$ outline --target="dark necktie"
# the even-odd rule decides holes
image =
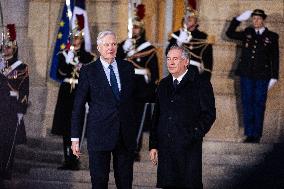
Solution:
[[[174,87],[174,89],[176,89],[178,85],[178,80],[176,78],[173,83]]]
[[[110,64],[108,68],[110,69],[110,81],[112,90],[114,95],[116,99],[117,100],[119,101],[120,100],[120,96],[117,80],[115,74],[113,70],[113,66],[111,65]]]
[[[259,30],[256,32],[257,36],[260,36],[260,34]]]

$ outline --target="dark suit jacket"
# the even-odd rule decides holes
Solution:
[[[88,150],[101,151],[108,151],[114,149],[119,137],[122,137],[125,146],[130,150],[134,150],[136,146],[135,137],[136,139],[136,128],[134,123],[133,108],[133,92],[134,70],[132,64],[126,61],[121,60],[117,60],[118,69],[121,83],[121,89],[120,102],[117,102],[112,92],[111,86],[110,86],[104,71],[103,66],[99,58],[96,61],[82,68],[76,93],[75,98],[72,115],[71,138],[79,138],[81,129],[80,128],[81,124],[80,123],[83,118],[83,114],[85,103],[88,102],[89,106],[89,112],[87,120],[87,130]]]
[[[181,187],[200,188],[202,184],[202,139],[207,132],[208,132],[216,118],[216,113],[214,96],[212,87],[209,80],[201,79],[199,74],[195,66],[189,66],[188,72],[185,75],[175,91],[172,76],[170,75],[160,81],[157,92],[157,100],[154,113],[153,124],[150,134],[150,149],[158,149],[159,153],[158,174],[158,178],[157,187],[162,188],[169,186]]]

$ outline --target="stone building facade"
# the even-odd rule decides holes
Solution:
[[[217,114],[217,119],[213,127],[207,136],[208,140],[240,141],[243,131],[240,116],[238,78],[232,74],[235,67],[236,57],[238,50],[237,46],[226,38],[224,33],[231,19],[245,10],[259,8],[265,10],[268,16],[266,25],[273,31],[277,32],[280,37],[280,77],[279,81],[276,85],[269,93],[264,125],[264,133],[263,142],[276,142],[284,137],[284,85],[283,78],[284,48],[284,0],[197,0],[197,6],[200,16],[199,20],[200,24],[200,29],[215,37],[216,42],[213,47],[214,53],[214,65],[212,81],[216,98]],[[62,9],[65,2],[64,0],[1,0],[4,18],[4,24],[11,23],[16,23],[20,58],[29,65],[30,77],[30,104],[26,118],[25,118],[28,136],[33,137],[45,137],[50,130],[52,122],[59,84],[53,81],[49,77],[50,62]],[[160,64],[161,75],[165,75],[164,62],[164,49],[167,44],[168,34],[178,27],[183,13],[183,0],[141,0],[146,6],[146,15],[145,20],[146,24],[147,38],[158,48]],[[107,29],[114,30],[118,35],[119,41],[127,37],[127,0],[86,0],[93,47],[95,49],[95,40],[98,32]],[[246,26],[245,22],[242,27]]]

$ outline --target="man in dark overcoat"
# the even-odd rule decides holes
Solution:
[[[267,16],[263,10],[257,9],[253,11],[246,11],[239,16],[234,18],[231,22],[229,27],[226,33],[229,38],[242,41],[242,47],[241,56],[236,71],[236,75],[240,76],[240,81],[241,99],[243,114],[243,119],[246,137],[245,142],[254,143],[258,143],[262,137],[264,116],[268,90],[277,82],[279,75],[279,46],[278,41],[279,35],[265,28],[264,21]],[[249,19],[251,17],[252,19],[252,26],[247,27],[244,31],[236,31],[241,22]]]
[[[134,154],[136,147],[136,136],[137,128],[134,119],[134,69],[131,63],[115,58],[117,50],[117,41],[115,33],[111,31],[103,31],[98,34],[97,41],[97,46],[100,56],[96,61],[83,67],[79,79],[78,89],[76,92],[72,116],[72,124],[71,135],[73,155],[80,156],[79,144],[80,130],[83,110],[86,102],[90,105],[87,121],[87,139],[91,180],[93,189],[104,189],[108,188],[111,155],[113,155],[113,166],[115,182],[118,189],[132,189]]]
[[[62,136],[63,140],[64,162],[62,166],[58,167],[58,169],[67,170],[79,170],[79,162],[72,152],[71,147],[71,121],[72,111],[75,95],[75,91],[77,90],[78,80],[80,73],[81,67],[93,61],[94,57],[93,55],[85,50],[84,38],[83,34],[84,24],[80,23],[84,21],[77,14],[78,25],[73,29],[71,39],[72,37],[72,43],[70,48],[63,49],[58,55],[58,59],[57,78],[62,81],[59,89],[57,102],[56,104],[51,133]],[[81,124],[83,125],[83,120]]]
[[[187,51],[181,47],[173,46],[169,51],[167,57],[167,66],[170,73],[168,76],[160,81],[157,91],[157,98],[154,113],[153,123],[150,134],[150,141],[149,145],[150,151],[150,157],[154,164],[158,164],[157,179],[157,187],[162,188],[192,188],[196,189],[203,188],[202,179],[202,141],[204,136],[208,132],[215,120],[216,115],[215,102],[212,86],[209,80],[201,79],[196,66],[188,66],[189,61]]]
[[[212,45],[214,42],[214,38],[206,33],[199,30],[198,19],[198,12],[192,8],[188,7],[186,13],[182,22],[183,27],[171,34],[171,37],[169,41],[169,44],[166,50],[166,55],[171,46],[175,45],[183,47],[189,51],[190,56],[190,60],[189,64],[198,67],[200,73],[202,78],[209,80],[211,79],[212,72],[213,68],[213,50]]]

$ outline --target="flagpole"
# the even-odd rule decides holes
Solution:
[[[4,30],[5,26],[4,25],[3,11],[2,6],[0,1],[0,13],[1,25],[2,29],[1,34],[1,42],[0,46],[1,44],[0,51],[1,49],[0,60],[0,64],[5,62],[4,55],[3,56],[4,50],[4,45],[5,35],[4,37],[5,33]],[[2,71],[0,67],[0,69],[0,74]],[[0,65],[1,68],[3,65]]]
[[[72,32],[72,15],[71,4],[70,0],[66,0],[67,11],[67,15],[69,20],[69,37],[70,43],[71,47],[70,45],[70,50],[73,50],[74,49],[73,45]]]

